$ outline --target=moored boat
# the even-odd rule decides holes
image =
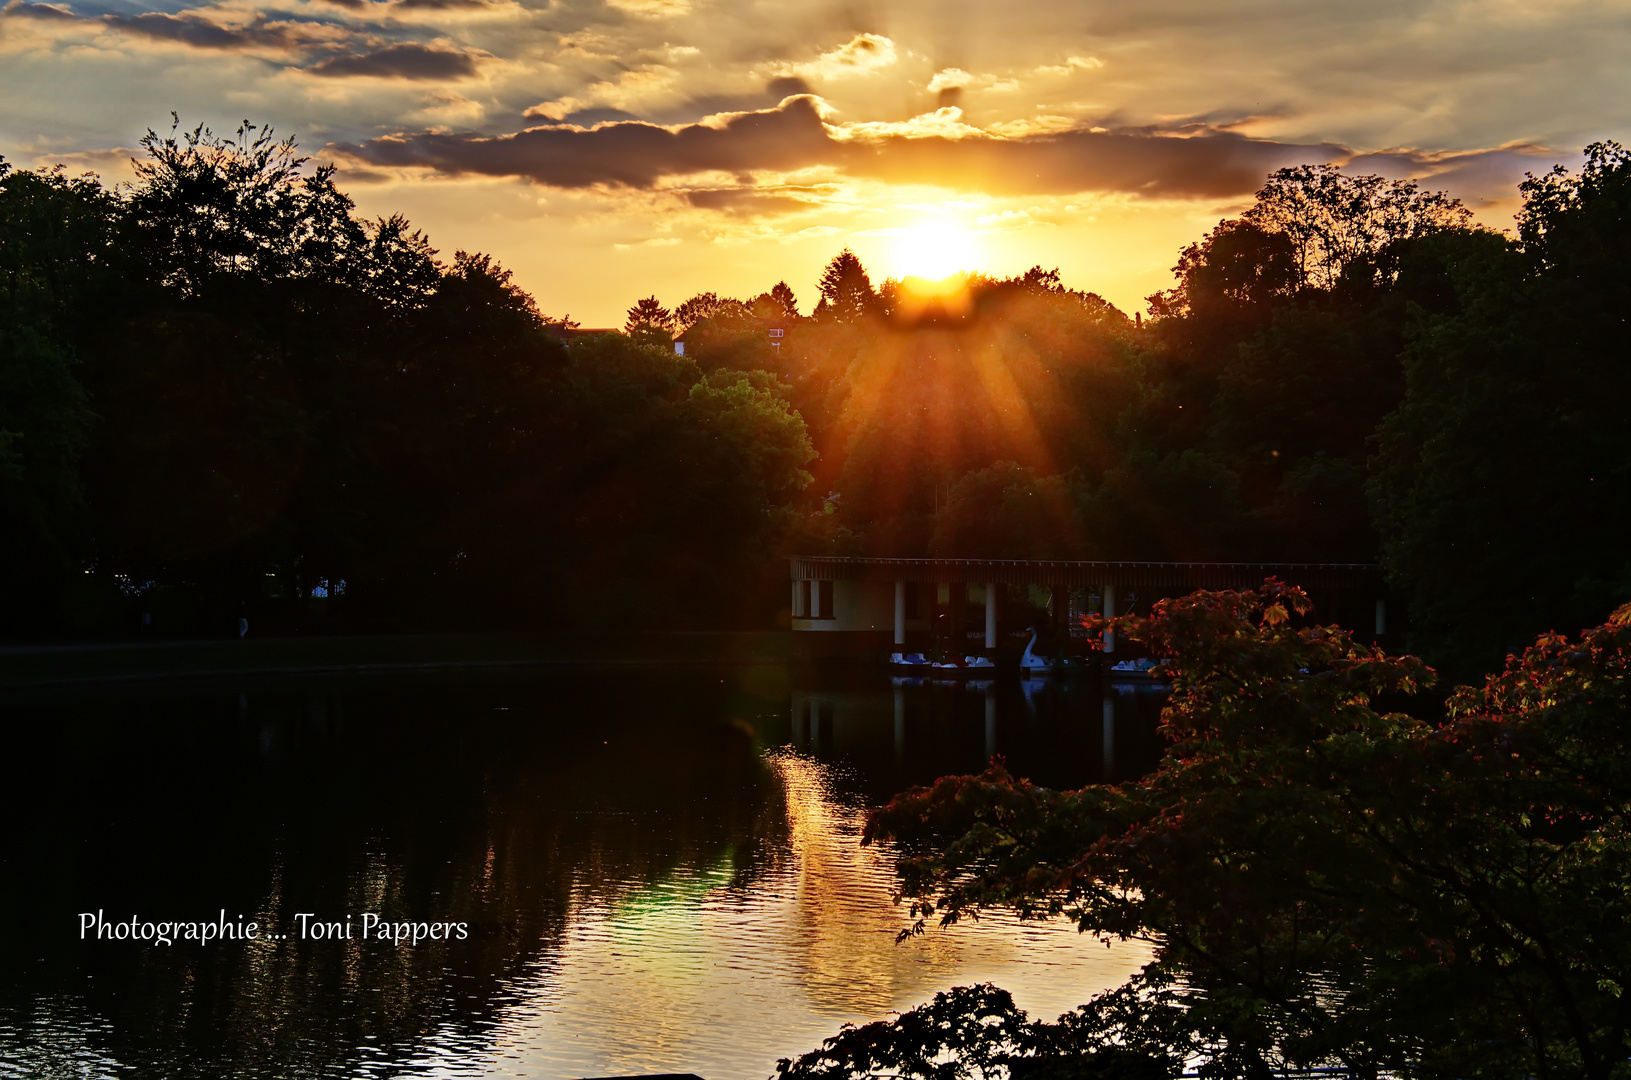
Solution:
[[[1140,657],[1120,661],[1108,668],[1108,676],[1112,679],[1153,679],[1158,677],[1159,661],[1146,657]]]
[[[1035,648],[1039,635],[1035,628],[1029,628],[1032,635],[1020,659],[1020,669],[1022,674],[1028,676],[1039,676],[1059,672],[1074,672],[1081,669],[1081,661],[1075,656],[1050,657],[1036,652]]]

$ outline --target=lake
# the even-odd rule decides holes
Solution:
[[[1158,697],[1145,688],[1047,681],[958,685],[890,678],[886,671],[735,665],[212,682],[5,697],[0,802],[7,823],[0,853],[0,1077],[577,1077],[690,1071],[712,1080],[769,1077],[777,1059],[811,1050],[845,1023],[879,1019],[952,986],[990,980],[1013,991],[1021,1007],[1049,1018],[1126,979],[1148,956],[1140,942],[1098,943],[1064,925],[990,917],[896,943],[907,912],[892,903],[891,853],[858,842],[866,813],[896,792],[945,774],[978,771],[995,752],[1017,773],[1056,787],[1136,776],[1156,762]],[[113,923],[135,923],[258,924],[254,941],[111,940]],[[419,943],[359,938],[364,917],[423,926]],[[316,940],[318,924],[350,925],[351,938]]]

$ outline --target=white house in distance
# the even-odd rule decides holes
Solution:
[[[777,321],[757,320],[763,328],[773,350],[779,351],[785,338],[788,327],[786,323]],[[689,329],[674,339],[674,352],[679,355],[686,355],[687,349],[687,337],[690,332]]]

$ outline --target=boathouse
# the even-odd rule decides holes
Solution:
[[[1272,577],[1302,587],[1316,603],[1316,618],[1380,637],[1386,632],[1386,611],[1379,568],[1371,564],[1088,561],[921,558],[865,558],[798,556],[791,559],[791,624],[797,653],[809,657],[880,657],[894,650],[919,651],[938,646],[957,653],[994,655],[1040,620],[1051,620],[1054,632],[1067,634],[1076,617],[1093,611],[1111,615],[1147,612],[1152,601],[1201,589],[1249,589]]]

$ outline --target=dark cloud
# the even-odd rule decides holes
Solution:
[[[48,4],[29,3],[24,0],[13,0],[0,9],[0,15],[9,17],[30,18],[44,20],[57,20],[76,21],[77,17],[69,10]]]
[[[104,26],[131,35],[207,49],[232,50],[266,47],[284,49],[312,43],[317,39],[294,23],[271,23],[261,16],[246,26],[221,26],[191,12],[178,15],[159,12],[140,13],[135,15],[108,14],[93,18],[77,16],[70,10],[52,5],[13,0],[0,11],[2,16],[79,22]]]
[[[301,35],[294,33],[288,24],[272,24],[260,17],[246,27],[223,27],[196,15],[173,15],[156,11],[132,16],[105,15],[99,21],[105,25],[131,34],[156,40],[177,42],[199,48],[231,50],[258,47],[286,48],[299,44]]]
[[[684,125],[722,114],[762,110],[776,106],[788,97],[811,94],[810,86],[800,77],[786,77],[770,79],[762,90],[742,93],[697,95],[667,105],[650,108],[639,118],[623,112],[620,116],[602,115],[594,121],[577,118],[613,110],[588,110],[563,118],[563,122],[579,124],[583,126],[611,119],[642,119],[667,126]],[[529,118],[537,114],[532,110],[528,110]]]
[[[373,170],[353,168],[346,168],[339,171],[337,175],[342,185],[354,183],[385,183],[393,178],[388,174]]]
[[[567,114],[557,121],[550,120],[534,109],[530,109],[523,115],[529,119],[539,119],[543,121],[538,126],[547,126],[588,127],[598,124],[613,122],[638,121],[638,117],[624,110],[607,107],[595,107],[575,111]]]
[[[758,111],[773,108],[790,95],[767,90],[735,94],[714,94],[693,96],[668,105],[649,108],[640,118],[625,114],[620,118],[639,119],[670,127],[685,125],[720,115]],[[599,110],[586,110],[582,113],[567,117],[567,121],[587,126],[590,121],[577,121],[575,116],[590,114]],[[800,84],[803,80],[788,80]]]
[[[204,49],[237,50],[256,48],[292,49],[331,44],[331,38],[312,25],[298,22],[270,22],[263,16],[244,26],[223,26],[195,13],[146,12],[133,15],[112,14],[82,18],[66,8],[20,0],[11,0],[0,12],[0,16],[79,22],[104,26],[127,34]],[[455,49],[406,43],[360,53],[329,56],[307,69],[316,75],[334,77],[366,76],[419,80],[462,78],[476,74],[475,57]],[[395,0],[394,7],[443,8],[486,6],[486,0]],[[363,0],[326,0],[347,8],[374,6]]]
[[[1017,138],[894,137],[855,146],[845,165],[850,173],[901,183],[923,183],[997,194],[1066,194],[1087,191],[1108,191],[1171,197],[1229,197],[1255,192],[1271,170],[1294,163],[1341,161],[1348,153],[1333,144],[1283,144],[1217,131],[1183,135],[1148,129],[1115,132],[1082,130]]]
[[[1174,128],[1080,130],[1004,138],[980,134],[961,138],[895,130],[874,138],[836,138],[820,119],[814,98],[798,96],[775,108],[736,114],[720,122],[671,127],[636,121],[605,123],[591,129],[566,124],[502,136],[415,134],[394,136],[336,149],[378,166],[422,166],[443,172],[524,177],[540,184],[571,188],[601,184],[649,189],[663,178],[715,170],[735,174],[828,165],[860,177],[1006,195],[1117,192],[1176,198],[1231,198],[1252,194],[1272,170],[1291,164],[1333,162],[1372,172],[1383,156],[1360,157],[1337,143],[1277,143],[1195,122]],[[1407,176],[1509,176],[1522,151],[1505,148],[1447,156],[1398,152],[1386,156],[1386,165]],[[688,196],[693,206],[746,211],[760,197],[748,191],[698,190]],[[778,212],[792,207],[765,203]]]
[[[322,0],[328,3],[355,11],[371,7],[385,8],[390,7],[407,10],[444,10],[485,8],[490,6],[488,0],[377,0]]]
[[[366,53],[331,57],[307,69],[312,74],[327,77],[371,77],[416,80],[431,80],[465,78],[476,74],[476,65],[471,55],[455,50],[411,43],[390,46]]]
[[[1112,191],[1155,196],[1226,198],[1255,193],[1270,171],[1293,164],[1331,162],[1354,172],[1422,178],[1425,186],[1450,188],[1480,199],[1487,190],[1510,192],[1521,171],[1520,161],[1534,162],[1535,148],[1505,148],[1441,154],[1405,150],[1362,156],[1337,143],[1285,143],[1253,138],[1204,124],[1187,124],[1178,129],[1134,128],[1106,131],[1077,130],[1053,135],[1001,140],[894,137],[871,145],[845,163],[849,172],[895,182],[930,183],[997,194],[1068,194],[1083,191]]]
[[[1571,157],[1535,144],[1517,144],[1490,149],[1458,152],[1385,151],[1360,155],[1350,160],[1346,167],[1355,172],[1380,174],[1391,179],[1420,178],[1423,187],[1448,188],[1460,194],[1474,207],[1515,198],[1517,185],[1526,172],[1544,172],[1556,161]]]
[[[761,192],[751,187],[699,189],[686,192],[686,201],[694,207],[723,211],[744,216],[758,216],[789,213],[812,208],[811,202],[781,194]]]
[[[788,97],[812,93],[812,88],[804,79],[794,76],[771,78],[766,87],[766,92],[772,101],[778,102]]]
[[[384,166],[423,166],[443,172],[522,177],[550,186],[576,188],[606,184],[648,189],[665,176],[715,170],[795,169],[832,160],[836,146],[824,127],[811,98],[796,98],[780,108],[739,114],[718,125],[694,124],[675,129],[642,122],[612,123],[589,129],[570,127],[535,128],[512,135],[492,137],[427,133],[374,139],[360,145],[335,148],[368,163]]]

